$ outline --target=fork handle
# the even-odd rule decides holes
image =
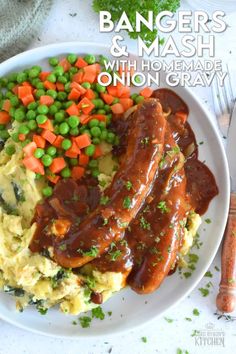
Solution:
[[[231,196],[229,216],[224,236],[221,258],[221,280],[219,288],[219,292],[216,299],[216,304],[218,309],[222,312],[231,312],[235,309],[236,303],[236,194],[232,192]]]

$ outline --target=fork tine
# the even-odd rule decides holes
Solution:
[[[214,81],[213,82],[212,91],[214,104],[216,116],[217,116],[224,113],[224,107],[221,99],[221,95],[220,92],[217,78],[215,77]],[[219,109],[219,111],[217,111],[216,107],[220,108]]]
[[[219,100],[222,108],[222,112],[225,113],[229,113],[230,111],[230,107],[226,91],[226,85],[225,81],[222,87],[219,83],[219,81],[217,77],[216,79],[217,89],[219,96]],[[227,76],[226,77],[227,79]]]
[[[233,109],[235,102],[236,98],[234,96],[233,92],[232,83],[231,76],[230,76],[228,64],[226,64],[227,71],[228,75],[229,85],[229,91],[230,97],[231,109]]]

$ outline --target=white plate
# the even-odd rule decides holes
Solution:
[[[205,160],[215,176],[220,192],[218,196],[213,200],[204,218],[211,218],[212,224],[206,225],[203,221],[203,226],[200,232],[203,245],[199,251],[199,259],[196,270],[190,278],[182,280],[177,273],[166,279],[159,290],[150,295],[141,296],[128,289],[122,291],[111,298],[103,307],[105,311],[112,311],[112,317],[107,316],[103,321],[94,320],[90,328],[84,329],[72,325],[73,316],[65,316],[56,309],[49,310],[47,316],[42,316],[33,308],[28,308],[22,313],[16,313],[13,298],[6,294],[0,293],[0,317],[5,320],[24,329],[47,335],[63,337],[84,337],[105,336],[129,330],[154,319],[189,294],[200,280],[211,263],[220,244],[227,219],[229,199],[229,174],[225,154],[216,129],[211,122],[212,118],[199,99],[193,95],[189,89],[178,87],[175,91],[188,105],[190,109],[189,121],[193,128],[198,141],[205,141],[200,147],[200,159]],[[109,48],[95,43],[81,43],[74,42],[51,45],[31,50],[18,55],[0,64],[0,77],[38,63],[46,68],[48,57],[61,55],[73,52],[80,54],[91,53],[97,55],[101,54],[109,56]]]

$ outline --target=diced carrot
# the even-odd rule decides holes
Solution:
[[[73,179],[77,180],[81,178],[81,176],[82,178],[85,172],[85,168],[80,166],[76,166],[72,168],[72,172],[71,175]]]
[[[78,100],[81,95],[81,94],[77,89],[73,88],[72,89],[70,93],[69,92],[68,99],[71,100]]]
[[[93,157],[95,159],[103,155],[101,148],[97,145],[96,144],[95,151]]]
[[[33,136],[33,140],[37,146],[38,148],[42,148],[44,149],[46,145],[46,141],[42,136],[34,134]]]
[[[48,95],[42,95],[40,98],[40,104],[49,106],[54,103],[54,101],[53,97],[52,97]]]
[[[9,99],[5,99],[2,106],[2,110],[7,111],[5,112],[9,112],[11,107],[11,104]]]
[[[127,86],[122,85],[119,81],[117,84],[117,97],[125,98],[129,98],[130,96],[130,88]]]
[[[95,106],[90,100],[85,97],[79,102],[79,104],[77,106],[79,110],[80,111],[81,111],[85,114],[89,114],[94,108]]]
[[[126,111],[129,109],[129,108],[133,106],[133,100],[130,98],[121,98],[120,97],[119,102],[123,107],[125,112]]]
[[[117,103],[111,106],[112,113],[113,112],[115,114],[120,114],[124,113],[124,109],[121,103]]]
[[[44,84],[43,82],[45,88],[48,90],[56,90],[56,84],[51,82],[47,80],[45,82],[44,80]]]
[[[81,153],[79,157],[79,163],[80,165],[85,166],[89,163],[89,156],[85,155],[86,154]]]
[[[70,70],[71,66],[71,65],[66,58],[63,58],[61,61],[60,59],[59,66],[62,66],[64,70],[64,72],[66,72]]]
[[[111,105],[115,98],[116,97],[114,97],[111,95],[106,93],[102,93],[100,94],[102,98],[105,102],[106,104]]]
[[[32,94],[32,90],[31,86],[19,86],[18,89],[18,96],[21,100],[22,99],[27,96]]]
[[[73,142],[71,147],[66,151],[65,156],[66,156],[70,158],[77,158],[78,154],[80,154],[80,149],[79,149],[77,144],[75,143],[77,142]]]
[[[89,65],[88,64],[82,57],[79,57],[75,64],[74,63],[75,67],[80,68],[82,68]]]
[[[24,106],[26,106],[35,101],[34,96],[31,94],[30,94],[22,98],[21,99],[21,100]]]
[[[76,104],[74,103],[66,109],[66,111],[70,116],[73,115],[79,115],[79,110]]]
[[[182,124],[183,122],[183,124],[187,121],[188,115],[187,113],[182,111],[179,111],[175,113],[175,117],[181,121]]]
[[[60,171],[66,167],[66,163],[63,157],[57,157],[56,159],[55,157],[52,163],[49,168],[51,172],[55,174],[60,172]]]
[[[117,87],[115,86],[108,86],[107,88],[108,94],[112,96],[117,97]]]
[[[46,129],[42,131],[41,136],[47,141],[51,144],[53,144],[55,141],[57,136],[52,132],[53,131],[47,130]]]
[[[26,137],[26,135],[21,133],[18,135],[19,140],[21,141],[25,141]]]
[[[70,88],[73,88],[77,90],[82,94],[85,94],[86,93],[86,89],[78,83],[75,81],[70,84]]]
[[[56,184],[57,184],[61,177],[57,175],[53,175],[55,174],[51,175],[48,175],[47,178],[51,183]]]
[[[54,128],[51,120],[49,119],[48,118],[46,122],[42,124],[38,124],[38,127],[42,128],[46,130],[48,130],[52,132],[54,131]]]
[[[150,87],[146,87],[140,91],[140,95],[144,97],[144,98],[148,98],[152,96],[153,92],[153,91]]]
[[[37,148],[37,146],[35,142],[33,142],[35,141],[31,142],[24,147],[23,150],[26,156],[32,156]]]
[[[61,135],[58,135],[52,145],[58,148],[61,148],[61,144],[64,139]]]
[[[83,125],[87,124],[90,120],[91,118],[90,119],[91,116],[83,114],[80,116],[79,115],[80,123]]]
[[[65,91],[65,87],[63,83],[57,82],[56,85],[57,91],[61,92]]]
[[[100,71],[100,65],[98,64],[91,64],[93,65],[89,65],[83,68],[84,72],[83,78],[83,82],[87,82],[92,83],[96,80],[97,75]]]
[[[41,72],[39,75],[40,80],[42,81],[46,81],[47,78],[50,74],[50,72]]]
[[[29,83],[31,82],[25,81],[22,83],[22,86],[28,86],[32,88],[34,87]]]
[[[25,167],[34,172],[43,175],[45,174],[44,167],[41,161],[33,156],[26,156],[22,161]]]
[[[79,149],[85,148],[86,147],[90,145],[91,145],[91,140],[88,134],[85,133],[75,138],[76,144],[78,145]]]
[[[94,91],[91,89],[87,89],[86,93],[82,96],[85,97],[89,99],[90,100],[97,98],[96,97]]]
[[[18,84],[16,85],[12,88],[12,92],[16,95],[18,95],[18,89],[20,85]]]
[[[76,82],[80,84],[84,81],[83,80],[84,73],[82,70],[77,73],[73,75],[72,80],[74,82]]]
[[[9,113],[4,111],[0,111],[0,124],[8,124],[10,121],[10,117]]]
[[[90,119],[96,119],[103,122],[106,122],[106,115],[100,114],[94,114],[90,116]]]

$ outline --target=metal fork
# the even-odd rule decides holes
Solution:
[[[228,133],[228,127],[229,129],[231,115],[236,101],[236,94],[233,93],[232,81],[229,70],[228,64],[226,64],[226,69],[227,75],[224,81],[224,85],[220,87],[219,81],[216,76],[211,87],[215,113],[217,118],[217,120],[220,130],[222,133],[224,138],[226,138]]]

